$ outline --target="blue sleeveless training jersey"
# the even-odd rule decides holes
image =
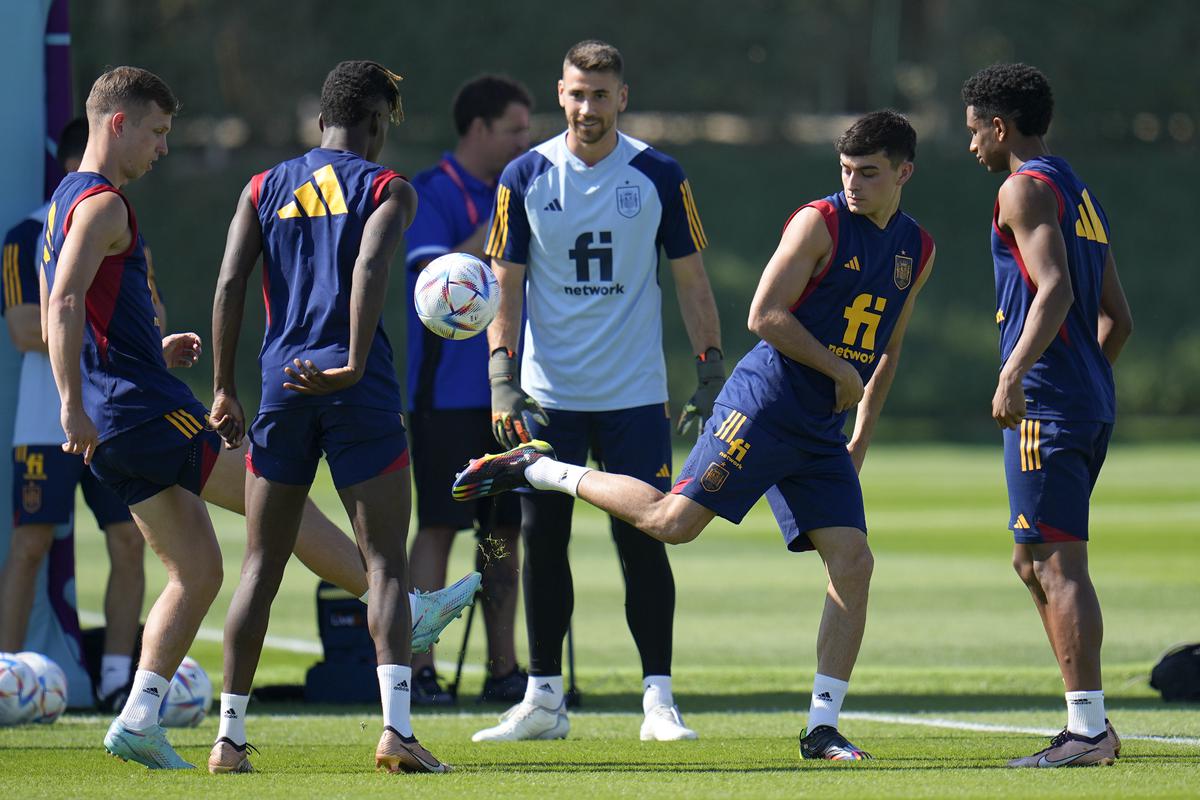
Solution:
[[[86,322],[81,356],[83,404],[86,412],[98,429],[101,442],[169,412],[197,403],[189,388],[169,372],[163,357],[161,334],[154,309],[143,242],[132,207],[127,198],[99,173],[76,172],[66,175],[52,197],[43,233],[42,265],[50,288],[54,285],[58,258],[71,227],[74,210],[82,200],[108,191],[122,198],[128,211],[131,243],[124,252],[104,258],[86,294]]]
[[[1043,182],[1052,188],[1057,198],[1059,222],[1067,253],[1067,266],[1075,299],[1058,334],[1022,380],[1029,418],[1114,423],[1116,410],[1115,391],[1111,365],[1098,344],[1097,329],[1103,276],[1109,248],[1108,222],[1103,209],[1064,159],[1052,156],[1039,156],[1024,163],[1008,180],[1019,174]],[[1001,364],[1007,360],[1020,337],[1037,290],[1014,238],[998,225],[998,200],[992,218],[991,247],[994,260],[997,303],[996,319],[1000,332]]]
[[[793,314],[817,340],[858,369],[864,384],[870,380],[887,345],[909,293],[933,252],[933,240],[908,214],[898,211],[882,230],[865,216],[850,212],[842,192],[805,205],[820,211],[833,242],[830,258],[816,270],[800,297],[792,305]],[[789,358],[762,340],[737,364],[716,403],[733,409],[811,452],[834,452],[846,446],[843,430],[847,412],[834,413],[835,383],[822,373]]]
[[[353,405],[399,412],[402,402],[390,344],[381,319],[374,336],[363,377],[351,388],[325,396],[306,396],[283,388],[285,366],[292,366],[293,359],[310,360],[320,369],[344,366],[348,363],[351,324],[350,299],[353,270],[367,219],[378,205],[389,182],[400,175],[351,152],[317,147],[299,158],[286,161],[251,179],[251,199],[257,209],[262,231],[264,301],[266,306],[266,329],[259,359],[263,377],[260,412],[304,405]]]

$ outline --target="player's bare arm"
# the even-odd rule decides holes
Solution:
[[[245,297],[249,278],[262,251],[262,230],[252,199],[251,187],[248,183],[239,198],[229,229],[214,299],[212,344],[214,352],[214,399],[210,415],[211,423],[223,440],[227,449],[234,449],[240,445],[246,430],[245,413],[237,397],[235,370],[237,345],[244,314]]]
[[[155,312],[157,324],[162,334],[166,336],[168,328],[166,308],[157,289],[157,281],[152,252],[149,246],[143,244],[143,253],[146,260],[148,283],[151,293],[152,302]]]
[[[800,297],[821,264],[830,257],[833,243],[820,213],[811,207],[799,211],[789,223],[775,252],[766,266],[751,304],[748,329],[788,357],[820,372],[833,380],[836,388],[835,412],[840,413],[857,404],[862,397],[864,389],[860,375],[849,363],[835,355],[820,343],[792,314],[791,305]]]
[[[320,370],[311,361],[294,359],[294,367],[285,367],[284,371],[290,380],[283,384],[284,388],[307,395],[325,395],[351,387],[359,381],[364,373],[368,355],[383,309],[390,265],[407,229],[415,215],[418,202],[416,192],[408,182],[397,177],[389,182],[385,197],[368,219],[364,229],[359,254],[353,269],[350,302],[350,334],[348,362],[346,366]]]
[[[1006,181],[999,193],[998,224],[1012,232],[1036,291],[1020,337],[1002,368],[992,405],[992,416],[1002,428],[1016,429],[1027,413],[1022,380],[1053,340],[1066,319],[1074,299],[1069,273],[1066,248],[1059,225],[1057,199],[1052,189],[1038,180],[1017,178]]]
[[[9,335],[14,347],[21,352],[47,352],[47,347],[43,339],[42,323],[40,305],[31,302],[11,307],[6,311],[5,318]]]
[[[670,260],[680,311],[693,352],[701,355],[710,348],[721,349],[719,317],[711,287],[700,251],[687,256]]]
[[[71,234],[66,237],[58,260],[54,285],[46,301],[47,341],[53,374],[62,403],[61,422],[66,438],[62,446],[64,452],[84,455],[84,462],[90,464],[99,436],[96,426],[84,411],[81,389],[80,353],[83,345],[86,295],[105,257],[121,252],[128,247],[132,236],[126,207],[121,197],[112,192],[103,192],[78,203],[73,214]]]
[[[864,395],[858,405],[853,433],[847,447],[857,471],[861,471],[876,424],[884,406],[897,370],[905,332],[916,304],[918,295],[931,274],[936,254],[935,247],[908,296],[878,366],[864,389]]]
[[[487,329],[488,347],[490,353],[501,347],[515,354],[521,334],[520,327],[524,293],[523,289],[526,265],[495,258],[490,261],[500,289],[500,301],[495,317]]]
[[[1098,320],[1098,341],[1105,356],[1111,364],[1115,363],[1125,343],[1133,331],[1133,321],[1131,311],[1118,275],[1111,248],[1107,255],[1102,282]]]

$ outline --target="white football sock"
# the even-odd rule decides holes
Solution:
[[[591,470],[586,467],[564,463],[548,457],[544,457],[535,461],[525,469],[524,474],[526,478],[534,488],[544,490],[554,490],[576,496],[579,483],[584,475]]]
[[[549,676],[539,676],[529,675],[525,695],[523,701],[535,704],[555,711],[562,705],[564,697],[563,684],[563,679],[561,675]]]
[[[100,675],[100,684],[98,693],[102,698],[125,686],[128,683],[132,666],[132,657],[127,655],[121,655],[103,654]]]
[[[413,737],[410,713],[410,709],[412,670],[410,666],[389,664],[376,667],[380,687],[384,721],[385,726],[391,727],[403,737]]]
[[[135,672],[130,694],[119,716],[120,720],[131,730],[144,730],[158,723],[160,707],[168,692],[169,682],[166,678],[149,671],[140,669]]]
[[[674,706],[672,687],[672,678],[668,675],[650,675],[643,678],[643,710],[646,714],[654,707],[659,705]]]
[[[246,712],[249,696],[221,692],[220,698],[220,716],[218,738],[225,737],[240,746],[246,744],[245,722]]]
[[[815,675],[807,726],[809,732],[822,725],[826,725],[837,728],[841,707],[848,689],[848,682],[818,673]]]
[[[1065,693],[1068,716],[1067,728],[1069,732],[1091,738],[1097,736],[1106,730],[1105,719],[1104,692],[1100,691],[1078,691]]]

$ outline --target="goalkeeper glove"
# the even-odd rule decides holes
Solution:
[[[525,415],[542,425],[548,425],[549,421],[542,407],[521,389],[516,379],[514,354],[501,346],[492,352],[488,365],[488,375],[491,388],[492,421],[494,438],[502,446],[510,449],[531,440]]]
[[[712,413],[714,403],[720,392],[726,378],[722,352],[717,348],[711,347],[695,359],[699,384],[696,391],[684,407],[677,425],[677,432],[681,435],[685,434],[694,424],[698,435],[705,421]]]

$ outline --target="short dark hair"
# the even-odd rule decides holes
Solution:
[[[962,86],[962,99],[965,105],[974,107],[976,116],[988,119],[998,117],[1013,120],[1021,133],[1030,136],[1042,136],[1047,132],[1053,115],[1053,94],[1047,78],[1039,69],[1023,63],[1002,63],[986,67],[967,80]]]
[[[617,48],[605,42],[593,39],[580,41],[569,49],[564,58],[564,70],[570,65],[584,72],[609,72],[614,74],[619,78],[623,78],[623,59]]]
[[[455,95],[452,106],[453,117],[458,136],[464,136],[474,119],[481,118],[489,124],[504,114],[510,104],[517,103],[532,110],[533,104],[532,97],[526,87],[514,79],[501,75],[485,74],[472,79],[461,87]]]
[[[370,106],[379,100],[385,100],[390,110],[392,122],[398,123],[404,118],[398,83],[403,78],[374,61],[362,60],[340,62],[328,73],[322,88],[320,102],[320,113],[326,125],[342,128],[349,128],[364,120],[370,112]]]
[[[68,122],[59,135],[55,157],[60,168],[66,171],[66,163],[71,160],[82,158],[88,139],[88,123],[85,117],[77,117]]]
[[[852,156],[866,156],[882,151],[894,166],[915,159],[917,134],[905,116],[892,110],[882,110],[870,113],[860,118],[838,138],[835,147],[840,154]]]
[[[97,119],[120,110],[137,111],[130,106],[153,103],[165,113],[172,115],[179,113],[180,103],[167,84],[155,74],[141,68],[128,66],[119,66],[109,69],[96,79],[90,90],[85,106],[89,119]]]

